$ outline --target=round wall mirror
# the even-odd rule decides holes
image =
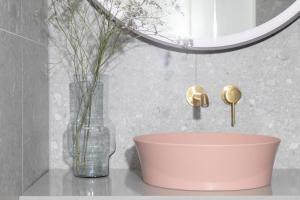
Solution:
[[[124,23],[126,17],[126,23],[132,23],[130,30],[144,40],[149,41],[157,45],[180,51],[191,52],[205,52],[240,48],[261,40],[279,31],[295,20],[300,17],[300,0],[199,0],[167,0],[163,1],[157,0],[115,0],[88,0],[98,11],[108,13],[114,16],[120,22]],[[134,20],[132,21],[128,20],[131,16]],[[142,18],[135,19],[137,15]]]

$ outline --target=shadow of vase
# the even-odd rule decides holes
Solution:
[[[127,149],[125,153],[125,157],[127,162],[128,168],[132,171],[137,173],[140,174],[141,170],[140,162],[139,160],[138,153],[135,146],[130,147],[132,148]]]
[[[71,129],[70,131],[70,125],[68,125],[66,130],[63,134],[63,160],[71,169],[72,167],[72,149],[69,149],[73,146],[69,143],[72,142],[70,138],[69,138],[71,134],[70,133]]]

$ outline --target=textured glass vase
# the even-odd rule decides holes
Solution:
[[[71,83],[70,86],[70,121],[69,132],[70,136],[69,149],[72,156],[72,166],[74,175],[78,177],[103,177],[109,175],[109,159],[115,150],[115,141],[114,134],[109,129],[107,124],[104,119],[103,108],[104,101],[103,94],[103,82],[95,82],[93,83],[85,81],[87,82]]]

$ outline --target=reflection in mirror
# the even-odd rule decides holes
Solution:
[[[215,38],[226,35],[234,34],[253,28],[266,22],[275,17],[291,5],[296,0],[216,0],[177,0],[176,3],[175,9],[165,8],[168,11],[163,19],[164,23],[164,27],[161,27],[163,34],[171,36],[176,35],[183,38]]]
[[[257,25],[260,25],[272,19],[277,16],[285,10],[295,2],[297,0],[256,0],[256,21]]]
[[[104,8],[109,11],[119,19],[128,18],[130,9],[124,9],[128,12],[113,12],[119,8],[126,7],[126,4],[133,2],[143,5],[146,1],[149,6],[144,6],[141,10],[151,16],[150,23],[147,24],[147,20],[142,23],[138,21],[133,22],[137,25],[134,29],[140,34],[154,38],[159,41],[163,41],[178,45],[182,45],[186,47],[202,47],[197,45],[204,42],[213,43],[224,36],[228,36],[250,30],[273,19],[292,5],[297,0],[210,0],[167,0],[163,1],[155,0],[115,0],[120,3],[113,9],[107,5],[107,0],[88,0],[98,7]],[[153,24],[155,24],[155,29],[158,33],[152,36],[147,30],[151,29]],[[153,19],[159,21],[159,23],[153,23]],[[132,9],[132,13],[138,12]],[[156,9],[158,7],[161,9]]]

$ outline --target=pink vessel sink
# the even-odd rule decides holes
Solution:
[[[272,171],[276,153],[280,142],[280,139],[274,137],[258,135],[251,135],[231,133],[159,133],[140,136],[134,138],[137,148],[142,170],[143,181],[151,185],[167,188],[187,190],[216,190],[220,191],[225,190],[236,190],[257,188],[271,184]]]

